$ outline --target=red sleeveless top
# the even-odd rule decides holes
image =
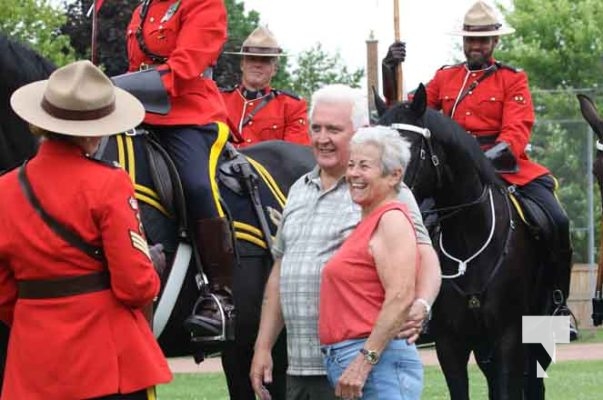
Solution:
[[[402,211],[412,226],[412,222],[408,215],[407,206],[402,203],[395,201],[387,203],[376,209],[361,221],[339,249],[324,266],[321,278],[319,314],[319,336],[321,344],[334,344],[348,339],[365,338],[369,336],[373,328],[384,301],[385,293],[383,286],[377,272],[375,261],[369,251],[369,242],[378,226],[382,216],[387,212],[395,210]]]

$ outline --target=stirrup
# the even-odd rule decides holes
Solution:
[[[577,319],[573,313],[565,303],[563,294],[560,289],[553,290],[553,301],[556,307],[552,313],[552,316],[570,316],[570,325],[569,330],[570,338],[570,342],[576,341],[579,337],[578,323]]]
[[[192,342],[204,343],[232,341],[234,337],[235,310],[232,302],[232,298],[227,295],[218,294],[203,290],[200,296],[195,303],[192,313],[184,322],[184,326],[190,334]]]

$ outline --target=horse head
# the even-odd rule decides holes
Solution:
[[[13,112],[9,103],[10,95],[18,88],[27,83],[38,80],[46,79],[55,68],[54,64],[40,55],[30,48],[0,33],[0,76],[3,76],[0,80],[0,171],[11,169],[30,157],[37,151],[38,138],[28,133],[28,125]]]
[[[419,203],[427,197],[434,197],[443,206],[464,201],[467,196],[474,197],[475,193],[479,194],[484,186],[499,181],[494,170],[484,155],[476,140],[454,121],[441,113],[428,107],[425,87],[421,84],[415,92],[411,101],[400,103],[386,110],[379,120],[379,124],[389,126],[394,128],[411,143],[411,161],[405,173],[405,183],[411,188]]]
[[[593,163],[593,173],[597,180],[599,187],[603,195],[603,120],[600,116],[594,102],[587,96],[582,94],[578,94],[577,97],[580,105],[580,109],[584,119],[588,122],[596,136],[597,140],[596,145],[597,152],[596,153],[596,157]]]

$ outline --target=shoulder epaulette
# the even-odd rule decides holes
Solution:
[[[237,87],[238,86],[230,86],[232,87],[220,88],[219,91],[225,93],[230,93],[234,91]]]
[[[99,159],[91,157],[88,157],[88,159],[94,162],[98,163],[107,167],[114,168],[121,168],[121,165],[116,161],[111,160]]]
[[[515,73],[520,72],[523,70],[520,68],[516,68],[512,66],[505,64],[502,63],[498,61],[496,61],[496,65],[497,65],[499,69],[506,69],[515,72]]]
[[[443,70],[457,67],[461,66],[465,63],[459,63],[457,64],[445,65],[439,68],[441,69],[438,70]]]
[[[301,97],[294,93],[289,91],[277,89],[274,89],[275,95],[277,95],[277,96],[282,94],[288,96],[297,100],[301,100]]]

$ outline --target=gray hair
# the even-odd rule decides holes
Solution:
[[[410,143],[404,138],[394,129],[384,126],[361,127],[354,135],[351,140],[351,145],[360,145],[373,144],[380,152],[380,158],[383,176],[388,175],[393,173],[397,169],[401,169],[403,173],[407,167],[411,157],[410,148]],[[400,182],[394,187],[398,193],[400,189]]]
[[[311,99],[310,119],[312,119],[316,104],[323,102],[326,103],[342,103],[352,105],[351,120],[355,131],[361,127],[369,125],[369,118],[367,101],[362,90],[357,88],[353,88],[347,85],[341,84],[331,84],[322,87],[314,92]]]

